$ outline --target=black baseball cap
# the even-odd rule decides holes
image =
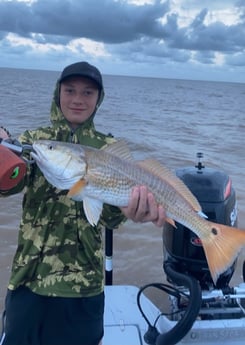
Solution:
[[[65,67],[60,77],[59,82],[59,83],[63,82],[66,78],[73,76],[80,76],[88,78],[96,82],[100,90],[104,89],[103,88],[103,83],[101,74],[99,70],[94,66],[88,63],[89,62],[78,62]]]

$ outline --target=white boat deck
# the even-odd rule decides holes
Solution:
[[[147,325],[138,308],[136,300],[137,296],[138,288],[133,286],[118,286],[106,286],[105,291],[106,304],[105,313],[105,335],[103,341],[103,345],[139,345],[146,344],[143,339],[143,335],[147,330]],[[150,321],[154,321],[160,311],[147,299],[142,296],[142,305],[148,316]]]
[[[144,339],[144,335],[148,328],[147,324],[140,312],[137,305],[137,298],[138,288],[133,286],[106,286],[105,291],[106,300],[105,317],[105,335],[103,341],[103,345],[146,345]],[[203,345],[245,345],[245,315],[244,318],[237,319],[206,321],[196,321],[189,332],[178,344],[192,345],[196,344]],[[160,312],[158,309],[149,299],[142,295],[141,298],[141,306],[152,325]],[[157,324],[158,329],[160,333],[164,333],[170,329],[175,325],[175,321],[169,321],[166,317],[161,316]],[[245,290],[245,285],[243,282],[242,286]]]

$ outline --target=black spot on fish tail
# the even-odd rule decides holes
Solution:
[[[218,235],[218,232],[216,228],[212,228],[211,232],[212,232],[213,235]]]

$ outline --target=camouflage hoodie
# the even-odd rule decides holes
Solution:
[[[23,212],[18,239],[18,245],[13,264],[9,287],[12,291],[22,284],[29,287],[32,291],[42,295],[69,297],[91,296],[103,292],[103,281],[104,277],[103,262],[102,239],[101,231],[103,226],[115,229],[125,218],[119,209],[108,205],[104,206],[103,212],[98,226],[93,227],[87,222],[83,211],[82,202],[75,202],[66,197],[67,192],[58,190],[49,184],[44,178],[37,166],[33,163],[30,167],[24,182],[13,190],[10,194],[18,192],[24,187],[26,188],[23,200]],[[19,139],[21,143],[31,143],[38,139],[49,139],[83,144],[99,148],[113,141],[114,139],[96,131],[93,122],[94,114],[83,124],[73,132],[53,99],[51,110],[51,118],[52,126],[39,128],[37,130],[24,132]],[[54,95],[54,99],[58,91],[58,83]]]

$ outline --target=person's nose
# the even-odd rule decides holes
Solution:
[[[73,101],[73,103],[78,104],[83,104],[85,102],[85,98],[83,94],[78,93],[74,96]]]

